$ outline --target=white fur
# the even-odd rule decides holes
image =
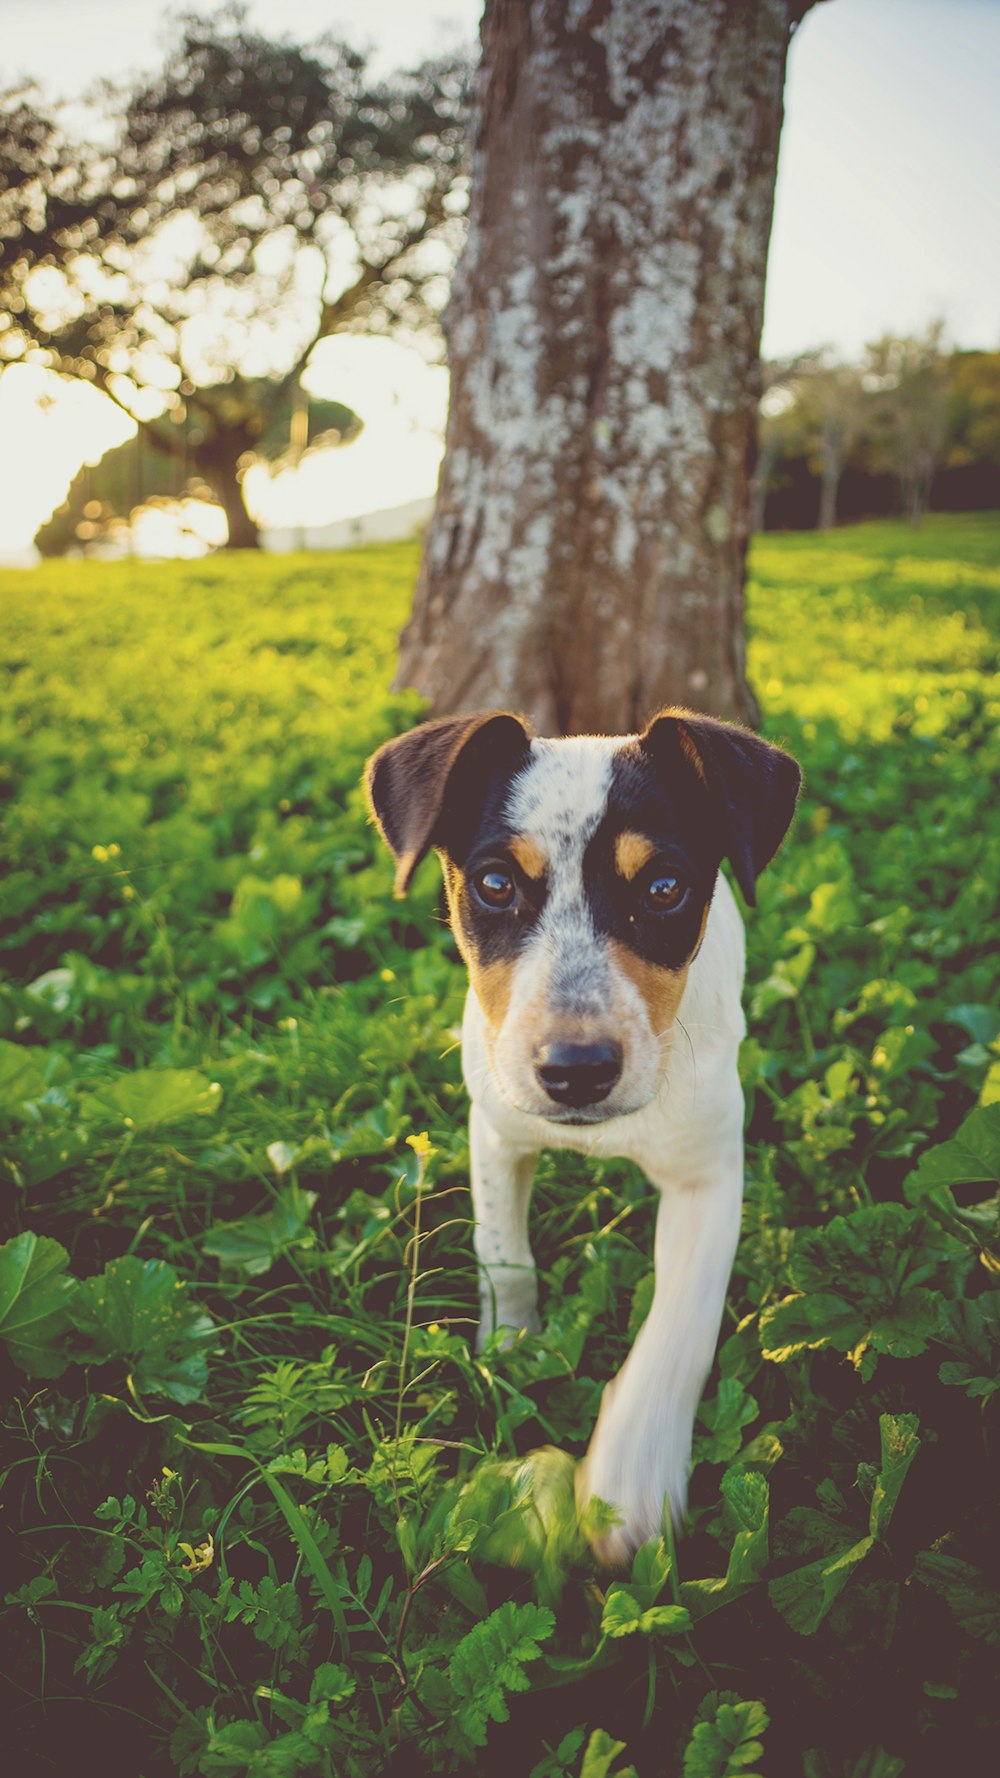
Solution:
[[[743,1181],[743,1102],[736,1057],[745,1026],[740,1000],[744,963],[743,925],[727,881],[718,880],[700,950],[691,965],[682,1001],[683,1036],[652,1032],[640,995],[609,962],[586,908],[580,872],[584,847],[605,807],[615,740],[585,738],[534,744],[535,759],[512,793],[509,812],[519,831],[530,833],[550,858],[549,897],[536,934],[517,966],[512,1003],[498,1035],[491,1029],[472,989],[466,1002],[462,1062],[470,1096],[473,1199],[482,1299],[481,1342],[496,1329],[537,1328],[536,1277],[528,1236],[528,1213],[535,1160],[543,1146],[631,1159],[641,1165],[661,1193],[655,1243],[655,1294],[649,1315],[617,1379],[606,1387],[596,1428],[577,1478],[581,1507],[594,1495],[618,1509],[618,1524],[596,1546],[601,1559],[616,1563],[660,1530],[665,1505],[676,1521],[684,1513],[693,1420],[711,1364],[738,1237]],[[600,1121],[571,1126],[545,1114],[544,1099],[531,1067],[531,1038],[545,1040],[537,1019],[549,1017],[550,991],[565,979],[575,990],[576,1012],[597,1031],[613,1002],[615,1023],[625,1020],[625,1065],[615,1093],[597,1108]]]
[[[560,1122],[533,1066],[535,1047],[564,1035],[571,1024],[576,1035],[592,1042],[613,1035],[624,1049],[622,1075],[612,1094],[598,1108],[597,1119],[603,1125],[610,1116],[630,1113],[647,1103],[656,1091],[661,1065],[661,1048],[671,1033],[654,1031],[641,995],[632,980],[612,966],[606,942],[596,932],[584,888],[584,854],[607,808],[614,754],[624,738],[586,736],[532,741],[532,763],[514,783],[505,813],[513,828],[533,840],[547,859],[547,897],[538,925],[515,966],[511,1002],[499,1032],[483,1026],[488,1062],[502,1094],[514,1107],[551,1123]]]

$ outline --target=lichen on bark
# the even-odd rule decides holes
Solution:
[[[469,241],[455,279],[449,322],[453,395],[440,490],[396,682],[424,690],[437,713],[504,704],[523,710],[548,732],[620,731],[640,723],[664,702],[684,703],[748,721],[757,715],[744,672],[743,581],[764,282],[791,15],[789,0],[489,0],[476,105]]]

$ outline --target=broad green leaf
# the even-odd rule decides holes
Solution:
[[[737,1377],[721,1377],[716,1397],[702,1402],[698,1415],[699,1424],[707,1428],[707,1433],[696,1428],[695,1441],[696,1460],[714,1463],[728,1462],[739,1453],[742,1442],[742,1428],[758,1417],[758,1405]]]
[[[758,1472],[735,1466],[725,1472],[720,1487],[727,1509],[727,1518],[736,1528],[725,1575],[721,1577],[683,1582],[681,1586],[681,1599],[696,1620],[739,1597],[760,1579],[768,1562],[769,1485],[766,1477]]]
[[[809,1351],[829,1347],[846,1355],[866,1381],[872,1376],[880,1353],[902,1359],[922,1353],[939,1328],[942,1316],[942,1286],[954,1291],[958,1274],[969,1267],[971,1256],[934,1224],[900,1203],[879,1203],[833,1219],[823,1228],[802,1233],[795,1240],[789,1271],[797,1292],[770,1305],[760,1316],[759,1333],[762,1355],[772,1362],[785,1363]]]
[[[36,1098],[46,1090],[45,1060],[48,1052],[0,1039],[0,1112],[16,1112],[24,1101]]]
[[[906,1184],[906,1193],[911,1202],[941,1187],[978,1184],[994,1186],[1000,1184],[1000,1103],[977,1107],[971,1112],[952,1138],[925,1153]]]
[[[116,1119],[127,1127],[143,1130],[185,1121],[214,1113],[221,1103],[221,1086],[197,1071],[188,1069],[139,1069],[104,1086],[84,1100],[82,1109],[86,1115]]]
[[[884,1414],[880,1416],[881,1468],[876,1481],[870,1509],[870,1533],[877,1540],[887,1532],[904,1480],[921,1442],[917,1429],[919,1422],[915,1414]]]
[[[70,1359],[63,1337],[67,1329],[69,1306],[78,1287],[75,1279],[66,1275],[68,1253],[57,1241],[27,1231],[0,1246],[0,1333],[17,1365],[33,1376],[55,1377],[62,1373]]]
[[[313,1246],[315,1237],[307,1224],[318,1194],[287,1186],[276,1194],[271,1210],[259,1216],[252,1216],[214,1225],[202,1239],[202,1251],[217,1259],[224,1267],[243,1269],[250,1277],[265,1274],[288,1248]]]
[[[810,1635],[819,1627],[856,1567],[868,1554],[874,1543],[873,1537],[868,1536],[834,1556],[826,1555],[813,1562],[771,1582],[769,1588],[771,1601],[793,1629],[803,1635]]]
[[[1000,1388],[1000,1291],[992,1290],[970,1300],[960,1300],[947,1305],[941,1338],[944,1345],[959,1356],[941,1363],[938,1374],[941,1383],[962,1386],[969,1398],[982,1400],[985,1405]]]
[[[967,1031],[974,1041],[985,1046],[993,1042],[1000,1034],[1000,1011],[996,1006],[981,1003],[959,1005],[951,1008],[945,1016],[948,1022],[957,1024]]]
[[[181,1403],[191,1403],[202,1395],[207,1377],[207,1352],[215,1337],[214,1322],[190,1300],[173,1267],[162,1261],[127,1256],[111,1262],[102,1274],[81,1284],[71,1303],[71,1318],[85,1344],[87,1358],[98,1361],[122,1359],[139,1391],[162,1395]]]
[[[965,1633],[992,1646],[1000,1645],[1000,1594],[993,1578],[963,1559],[942,1549],[919,1552],[914,1567],[914,1578],[937,1593],[945,1600],[957,1623]]]

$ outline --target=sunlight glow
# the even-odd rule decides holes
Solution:
[[[248,507],[265,529],[319,525],[433,495],[443,448],[448,382],[446,369],[391,341],[343,334],[319,344],[304,381],[314,396],[342,400],[357,411],[365,423],[360,436],[350,445],[310,454],[298,469],[287,469],[272,477],[263,464],[250,469],[245,483]],[[0,375],[0,437],[9,442],[0,490],[0,559],[13,563],[34,561],[33,536],[64,497],[81,462],[96,463],[105,450],[124,442],[135,431],[125,415],[108,399],[84,383],[64,381],[39,368],[14,365]],[[188,501],[181,526],[162,510],[146,509],[137,525],[133,546],[142,555],[195,554],[222,541],[225,527],[219,509]]]

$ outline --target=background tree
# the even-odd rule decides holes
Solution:
[[[16,183],[0,205],[0,284],[11,320],[3,343],[7,358],[29,357],[95,384],[130,415],[165,457],[186,456],[227,513],[230,545],[254,546],[259,539],[238,488],[241,472],[295,388],[318,341],[345,327],[418,333],[435,322],[461,225],[466,70],[458,58],[376,84],[368,78],[363,55],[327,39],[307,49],[265,38],[233,11],[209,22],[186,19],[161,72],[127,92],[104,91],[104,110],[118,121],[109,145],[69,142],[24,94],[8,96],[5,109],[16,125]]]
[[[759,385],[759,340],[788,38],[809,0],[486,0],[474,114],[470,234],[453,289],[448,330],[453,389],[446,457],[411,620],[404,634],[397,682],[425,691],[437,712],[505,703],[524,709],[548,732],[628,728],[670,701],[753,722],[758,711],[745,679],[743,592],[750,472]]]
[[[1000,352],[963,351],[952,354],[949,370],[947,466],[958,471],[981,468],[987,472],[984,504],[1000,505]]]
[[[802,418],[795,396],[794,385],[800,360],[795,357],[761,363],[760,372],[762,390],[758,412],[755,454],[750,486],[749,529],[751,535],[764,530],[766,503],[776,469],[781,460],[805,448]]]
[[[186,455],[166,455],[156,448],[156,435],[141,427],[133,437],[105,452],[96,464],[85,464],[75,477],[65,500],[36,533],[35,545],[44,557],[58,556],[113,540],[129,547],[134,521],[150,507],[169,511],[183,525],[185,501],[213,503],[213,491],[199,476]],[[296,389],[281,407],[272,409],[267,428],[256,441],[255,460],[265,462],[273,474],[298,464],[313,452],[352,441],[361,429],[361,420],[342,403],[304,399],[304,393]],[[175,423],[187,426],[187,417],[171,411]]]
[[[878,394],[879,433],[875,454],[891,468],[897,479],[904,510],[913,526],[918,527],[927,505],[934,477],[942,458],[948,434],[949,414],[949,366],[942,350],[943,323],[935,322],[921,336],[884,336],[867,348],[867,385]]]
[[[836,524],[838,491],[849,456],[871,422],[872,399],[858,366],[838,362],[827,347],[800,363],[792,391],[800,427],[806,438],[808,458],[819,474],[820,486],[818,529],[830,529]]]

